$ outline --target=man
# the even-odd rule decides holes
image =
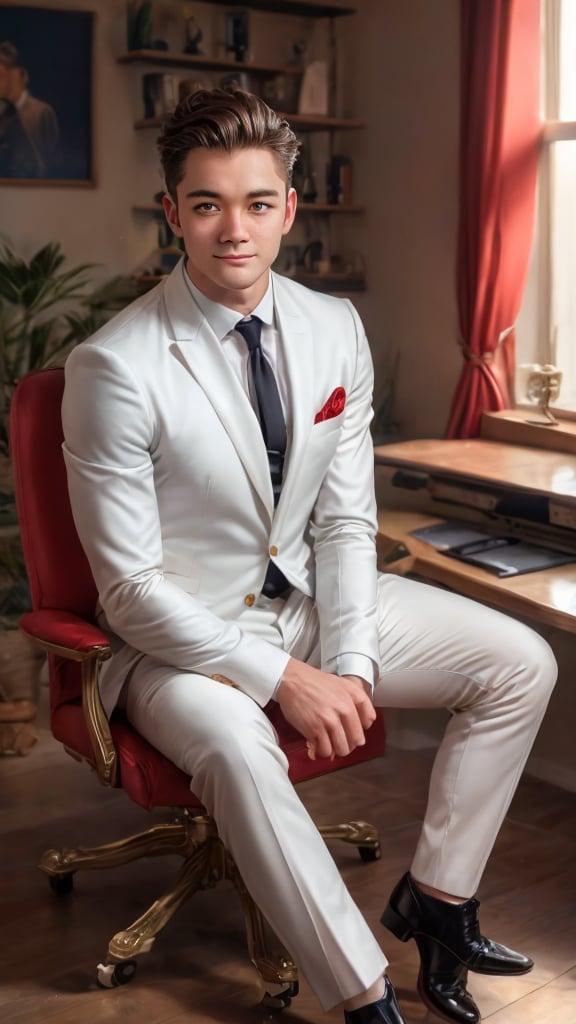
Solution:
[[[272,699],[308,741],[310,757],[343,756],[362,743],[378,706],[440,706],[454,709],[432,773],[428,808],[413,864],[392,894],[382,921],[403,941],[415,936],[421,957],[419,988],[425,1002],[451,1022],[479,1021],[479,1011],[466,989],[467,970],[514,975],[531,969],[530,959],[480,936],[474,892],[538,727],[555,679],[555,662],[544,640],[519,623],[448,593],[393,576],[377,576],[371,421],[372,366],[360,317],[348,301],[318,294],[271,273],[270,267],[294,219],[297,199],[289,181],[298,146],[292,131],[263,102],[247,93],[214,91],[187,96],[169,119],[159,142],[166,187],[164,207],[170,229],[184,241],[186,255],[165,282],[137,301],[68,357],[63,415],[69,485],[75,520],[98,586],[102,621],[113,634],[114,653],[102,683],[102,699],[109,714],[119,699],[137,730],[192,777],[192,789],[211,814],[253,897],[300,966],[325,1009],[342,1003],[347,1024],[400,1024],[404,1020],[384,971],[387,961],[345,888],[330,855],[287,778],[286,763],[263,709]]]
[[[29,77],[25,68],[21,67],[18,51],[10,42],[1,42],[0,47],[0,177],[11,178],[44,178],[53,176],[57,161],[59,133],[58,122],[54,109],[48,104],[32,96],[27,89]]]

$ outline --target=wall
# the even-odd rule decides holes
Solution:
[[[442,436],[460,366],[456,302],[454,288],[458,190],[457,175],[459,48],[459,0],[363,0],[353,22],[343,18],[340,27],[351,49],[344,79],[353,91],[350,108],[366,120],[367,129],[341,141],[354,149],[357,197],[367,205],[367,215],[343,226],[350,248],[361,252],[367,266],[369,291],[357,300],[373,344],[378,382],[382,382],[393,352],[399,351],[395,409],[403,436]]]

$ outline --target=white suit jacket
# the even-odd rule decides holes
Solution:
[[[246,630],[238,621],[263,586],[271,549],[278,549],[273,559],[293,586],[315,600],[319,617],[322,666],[331,672],[340,653],[360,653],[378,663],[373,446],[369,430],[373,376],[369,348],[359,317],[350,302],[313,292],[287,279],[272,275],[276,317],[285,355],[292,426],[279,505],[275,511],[268,462],[260,427],[248,398],[216,338],[191,297],[179,264],[167,279],[131,305],[71,353],[67,362],[63,408],[64,450],[74,519],[96,581],[104,625],[111,631],[114,654],[103,677],[102,696],[106,712],[112,711],[128,670],[143,652],[180,670],[227,677],[262,705],[267,703],[290,655]],[[314,422],[336,388],[344,388],[347,402],[339,415]]]

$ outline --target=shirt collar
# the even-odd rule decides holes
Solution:
[[[244,318],[243,314],[210,299],[192,282],[185,268],[185,261],[182,261],[182,272],[187,286],[194,300],[216,336],[221,340],[232,331],[239,320]],[[272,280],[271,274],[268,287],[264,296],[256,308],[252,311],[252,315],[258,316],[264,324],[272,326],[274,322],[274,304]]]

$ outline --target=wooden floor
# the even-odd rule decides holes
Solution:
[[[41,852],[54,845],[84,845],[115,839],[144,827],[150,818],[118,793],[103,790],[86,769],[70,760],[42,727],[40,741],[28,758],[0,759],[0,1021],[4,1024],[214,1024],[317,1024],[343,1021],[338,1009],[324,1016],[305,983],[289,1010],[274,1015],[258,1006],[261,989],[246,954],[241,912],[234,892],[224,887],[197,895],[164,930],[150,954],[141,958],[137,974],[130,985],[110,991],[95,987],[95,965],[104,957],[109,937],[132,921],[160,894],[180,862],[168,857],[110,870],[77,875],[73,894],[56,898],[35,866]],[[576,1024],[576,796],[526,777],[521,784],[481,885],[483,931],[532,955],[536,961],[534,972],[517,980],[471,976],[470,989],[490,1024]],[[390,959],[390,972],[408,1023],[437,1020],[425,1011],[415,992],[417,958],[414,943],[401,944],[377,923],[391,887],[410,862],[422,818],[431,753],[390,750],[385,758],[300,787],[302,795],[317,823],[365,817],[380,827],[384,854],[377,864],[361,864],[353,848],[331,843],[332,851],[349,887]]]

